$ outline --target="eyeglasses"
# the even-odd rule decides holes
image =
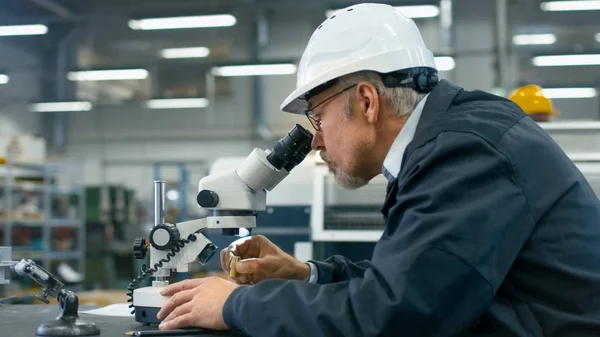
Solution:
[[[321,131],[321,120],[317,120],[314,116],[311,116],[312,112],[318,107],[323,105],[335,97],[350,89],[351,89],[357,85],[358,84],[354,84],[343,89],[338,92],[337,92],[326,98],[314,106],[310,107],[305,110],[305,114],[316,131]]]

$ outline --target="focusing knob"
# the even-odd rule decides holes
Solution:
[[[208,190],[203,190],[198,193],[197,198],[197,204],[204,208],[212,208],[217,206],[219,202],[219,198],[217,194],[215,192]]]
[[[145,259],[145,258],[147,254],[147,243],[145,239],[146,238],[139,237],[134,240],[133,249],[134,257],[137,259]]]
[[[198,256],[198,261],[203,265],[207,263],[210,260],[217,250],[217,248],[214,244],[210,243],[203,250]]]
[[[180,234],[177,228],[174,224],[160,224],[153,227],[150,233],[150,242],[153,247],[158,250],[167,250],[171,249],[174,245],[176,241],[180,240]]]

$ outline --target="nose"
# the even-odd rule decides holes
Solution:
[[[323,141],[322,137],[321,132],[315,132],[312,141],[311,146],[313,150],[318,151],[322,149],[323,147]]]

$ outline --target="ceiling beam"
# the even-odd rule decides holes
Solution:
[[[73,16],[73,12],[65,7],[51,0],[29,0],[33,3],[38,6],[47,10],[64,19],[71,19]]]

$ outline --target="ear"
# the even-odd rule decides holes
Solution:
[[[356,101],[358,105],[358,111],[366,118],[367,122],[372,124],[377,122],[380,108],[379,99],[379,95],[375,86],[367,81],[357,83],[356,97]]]

